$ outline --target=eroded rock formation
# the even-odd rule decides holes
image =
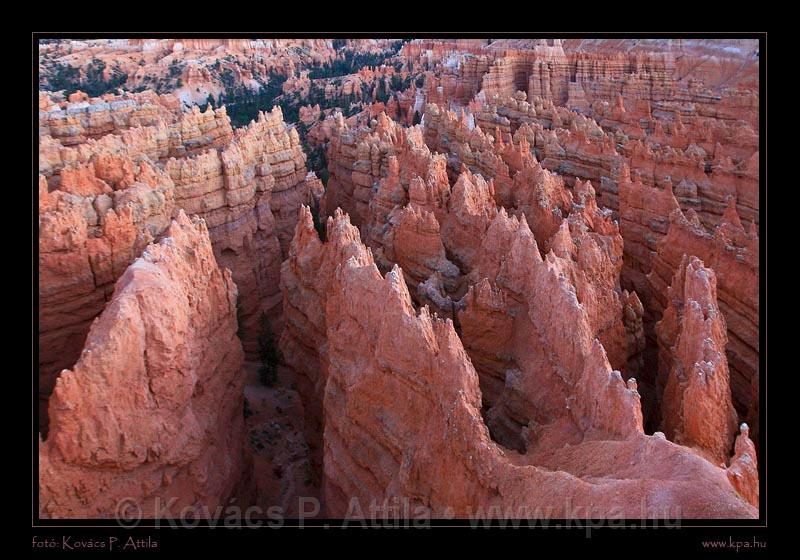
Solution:
[[[276,500],[295,513],[298,493],[321,497],[324,516],[421,515],[439,517],[615,517],[756,518],[759,504],[759,100],[757,44],[738,40],[358,40],[189,40],[47,43],[40,46],[41,87],[66,90],[39,94],[40,404],[51,415],[41,414],[40,479],[43,517],[113,516],[115,501],[130,495],[148,514],[162,496],[178,497],[178,506],[214,506],[234,496],[248,503]],[[286,444],[277,454],[260,450],[283,430]],[[243,402],[242,350],[253,361],[246,363],[250,400]],[[112,93],[87,95],[74,84]]]
[[[731,400],[730,379],[724,350],[727,339],[725,321],[717,305],[717,285],[715,273],[695,257],[684,257],[669,289],[669,304],[656,328],[660,349],[660,388],[662,392],[662,422],[666,436],[673,441],[699,449],[717,463],[724,463],[732,446],[737,417]]]
[[[231,270],[239,288],[239,317],[245,350],[255,353],[261,313],[267,314],[276,333],[281,327],[280,264],[286,253],[300,206],[319,199],[323,187],[315,175],[308,173],[297,132],[287,127],[279,107],[234,133],[225,109],[183,112],[152,92],[109,101],[89,98],[88,106],[47,107],[48,112],[40,114],[40,128],[49,134],[40,138],[40,236],[40,362],[41,430],[46,433],[46,402],[58,372],[75,364],[92,320],[103,310],[115,281],[148,243],[159,236],[179,208],[205,218],[217,261]]]
[[[111,295],[116,280],[141,251],[167,227],[174,208],[174,186],[169,176],[144,161],[137,163],[124,156],[107,156],[97,155],[87,164],[65,171],[60,189],[49,192],[45,178],[39,175],[39,385],[41,429],[46,432],[46,404],[58,374],[61,370],[72,366],[78,358],[91,323],[103,309]]]
[[[695,256],[715,272],[717,286],[718,304],[727,325],[726,357],[730,370],[730,382],[733,400],[740,417],[751,425],[754,437],[758,435],[759,405],[758,390],[759,384],[759,244],[757,231],[753,226],[747,232],[742,225],[731,201],[721,224],[711,233],[702,226],[696,214],[690,210],[685,215],[679,210],[674,210],[670,215],[669,229],[666,236],[659,241],[652,256],[652,272],[648,275],[649,292],[653,294],[652,308],[657,311],[668,306],[667,287],[671,282],[668,278],[679,270],[684,255]]]
[[[78,362],[58,378],[50,404],[50,435],[39,447],[40,514],[44,517],[75,518],[112,517],[119,514],[119,502],[126,498],[134,500],[145,517],[153,518],[169,499],[174,516],[187,506],[214,508],[239,492],[245,467],[241,368],[243,353],[236,332],[236,287],[229,271],[218,267],[203,220],[190,220],[181,210],[157,244],[151,244],[118,280],[111,300],[93,324]]]
[[[587,328],[584,358],[569,348],[558,349],[551,359],[570,361],[586,359],[583,367],[569,369],[575,377],[562,394],[555,391],[541,397],[538,404],[560,418],[549,427],[563,435],[572,431],[578,440],[571,446],[545,444],[533,455],[519,456],[494,444],[480,416],[481,398],[477,375],[450,321],[431,316],[426,308],[416,312],[399,267],[382,276],[345,215],[328,220],[328,242],[321,244],[306,213],[292,246],[295,263],[324,256],[337,262],[324,268],[332,289],[313,307],[316,319],[324,321],[324,336],[318,327],[317,354],[326,376],[318,380],[317,399],[321,396],[324,415],[324,491],[328,514],[364,516],[370,507],[385,508],[402,499],[437,516],[467,517],[496,505],[498,510],[483,515],[573,516],[607,515],[598,504],[613,504],[623,516],[650,517],[664,515],[664,509],[679,508],[682,516],[755,516],[755,510],[736,493],[724,470],[663,438],[643,435],[635,385],[612,373],[599,341],[592,342]],[[550,290],[560,291],[557,278],[539,258],[542,279]],[[313,277],[299,280],[299,285],[319,279],[321,267],[315,266]],[[535,243],[528,232],[528,247],[535,250]],[[666,502],[654,499],[656,495],[671,496]],[[548,327],[546,336],[556,336],[557,330]],[[581,477],[592,477],[594,484],[582,482]],[[619,479],[623,463],[626,480]],[[700,487],[691,480],[704,480]],[[348,250],[342,251],[342,238]]]

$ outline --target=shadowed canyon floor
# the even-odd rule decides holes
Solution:
[[[290,518],[371,516],[605,518],[757,518],[759,514],[759,60],[756,40],[527,40],[172,39],[166,40],[51,40],[39,44],[39,515],[54,518],[114,518],[121,500],[132,498],[148,518],[169,498],[176,510],[237,504]]]

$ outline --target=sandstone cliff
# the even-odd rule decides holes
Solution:
[[[651,258],[652,271],[647,278],[650,292],[654,295],[651,305],[657,312],[668,306],[667,287],[680,267],[683,255],[695,256],[703,261],[705,265],[714,270],[718,288],[718,304],[727,325],[727,343],[725,347],[730,373],[730,379],[733,401],[741,417],[751,425],[754,437],[758,436],[759,400],[758,396],[759,356],[759,237],[754,227],[747,232],[741,224],[731,199],[722,223],[711,234],[703,227],[695,213],[690,210],[685,215],[678,210],[671,212],[668,233],[657,244]]]
[[[225,503],[235,493],[244,469],[242,413],[242,350],[236,334],[236,289],[229,271],[219,268],[213,255],[206,226],[202,220],[191,221],[180,211],[159,243],[150,245],[119,279],[111,301],[92,326],[80,358],[72,369],[61,373],[49,404],[51,426],[48,440],[39,446],[40,515],[44,517],[115,517],[120,499],[133,498],[145,517],[154,517],[159,499],[162,506],[173,497],[172,514],[187,506],[209,506]]]
[[[370,507],[385,508],[402,499],[435,516],[491,516],[582,517],[609,514],[599,504],[613,503],[623,517],[654,517],[674,514],[677,507],[683,517],[751,517],[756,513],[729,484],[726,471],[657,436],[644,436],[636,419],[637,393],[611,372],[600,344],[588,343],[586,367],[571,370],[576,377],[573,398],[562,401],[563,418],[577,421],[580,442],[557,451],[558,447],[543,449],[538,456],[521,457],[494,444],[480,416],[481,395],[476,374],[450,321],[432,317],[426,309],[415,311],[401,273],[397,267],[382,278],[346,217],[340,214],[327,224],[330,239],[337,239],[336,231],[346,232],[348,251],[342,253],[340,241],[319,242],[306,214],[305,226],[299,224],[295,242],[297,261],[338,254],[335,266],[325,267],[332,288],[313,309],[324,330],[318,328],[317,351],[327,375],[322,381],[324,421],[324,489],[328,515],[367,516]],[[557,279],[542,268],[544,282],[558,292]],[[608,416],[608,410],[627,410],[633,415]],[[301,285],[321,275],[315,266],[313,278],[299,278]],[[666,502],[654,499],[656,495],[671,496]],[[549,329],[548,336],[559,337],[557,330]],[[554,392],[551,397],[554,407],[559,398]]]
[[[662,422],[666,436],[676,442],[697,448],[718,463],[724,463],[732,446],[737,417],[731,400],[730,379],[724,350],[727,338],[725,321],[717,305],[716,275],[697,258],[684,256],[680,267],[676,273],[669,290],[670,303],[656,327],[660,349],[659,365],[662,396]]]
[[[58,374],[61,370],[72,366],[78,358],[91,322],[103,309],[110,297],[116,280],[147,244],[161,234],[168,224],[174,208],[173,184],[169,177],[145,161],[136,163],[124,156],[95,155],[89,163],[65,171],[60,190],[49,192],[43,175],[39,180],[39,324],[40,410],[41,430],[46,433],[46,404]]]
[[[59,129],[54,123],[74,109],[53,108],[45,117],[48,135],[40,137],[40,354],[42,412],[40,416],[41,430],[46,433],[46,401],[59,370],[74,365],[92,319],[101,312],[115,280],[150,241],[159,235],[179,208],[206,219],[216,259],[231,270],[240,292],[239,315],[246,350],[254,354],[260,315],[266,312],[276,333],[281,327],[280,264],[286,253],[300,206],[321,197],[322,184],[305,168],[305,157],[296,132],[285,125],[280,108],[262,115],[247,127],[233,132],[225,109],[181,112],[159,96],[147,92],[109,101],[90,99],[85,112],[77,111],[74,124]],[[96,124],[96,109],[117,128]],[[48,134],[61,129],[57,140]]]

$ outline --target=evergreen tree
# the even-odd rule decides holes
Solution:
[[[258,346],[259,354],[262,364],[259,369],[259,376],[262,383],[267,386],[273,386],[277,380],[277,367],[281,360],[280,354],[275,341],[267,316],[263,312],[260,317],[260,329],[258,337]]]

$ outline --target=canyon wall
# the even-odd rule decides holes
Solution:
[[[716,463],[724,463],[733,444],[737,418],[731,398],[730,379],[724,348],[727,341],[725,321],[717,305],[717,284],[714,270],[706,268],[698,258],[684,256],[669,288],[668,295],[670,302],[656,328],[659,341],[659,374],[662,408],[662,423],[665,434],[669,439],[698,449]]]
[[[113,517],[118,500],[131,496],[148,516],[162,499],[177,498],[174,508],[253,501],[243,416],[242,357],[259,355],[266,334],[275,334],[281,351],[276,375],[302,399],[304,434],[290,437],[312,465],[308,480],[322,480],[322,516],[364,517],[394,511],[398,501],[427,517],[756,518],[759,504],[759,130],[758,53],[749,42],[681,42],[588,40],[417,40],[399,46],[395,40],[167,40],[41,44],[42,87],[61,82],[73,67],[83,79],[101,62],[105,81],[124,73],[125,86],[170,91],[91,95],[39,92],[40,514],[44,517]],[[285,122],[280,104],[242,126],[251,95],[281,103],[300,125]],[[384,64],[347,69],[360,55],[371,61],[385,54]],[[214,108],[221,93],[231,94],[229,108]]]
[[[205,222],[179,212],[157,244],[148,245],[141,257],[134,261],[117,281],[112,298],[92,326],[78,362],[59,376],[49,403],[50,435],[39,447],[40,516],[64,518],[111,518],[118,514],[119,501],[130,497],[146,518],[153,518],[169,499],[174,516],[186,506],[216,507],[246,488],[240,485],[245,468],[241,363],[244,357],[236,332],[236,287],[229,271],[216,265]]]
[[[46,433],[46,404],[59,371],[74,365],[79,356],[91,323],[103,309],[110,297],[116,280],[147,244],[160,235],[167,226],[174,209],[174,186],[169,176],[146,161],[135,162],[125,156],[95,155],[90,162],[65,171],[59,189],[49,193],[44,175],[39,177],[39,383],[41,429]]]
[[[196,107],[186,113],[166,110],[164,96],[137,94],[131,99],[92,100],[87,107],[70,103],[39,115],[48,132],[60,131],[57,138],[47,135],[40,138],[39,234],[40,246],[40,428],[47,433],[46,402],[59,371],[72,366],[78,357],[90,325],[109,299],[114,282],[150,241],[157,239],[179,208],[206,219],[216,259],[231,270],[239,288],[239,320],[246,351],[255,354],[261,313],[266,313],[276,334],[282,327],[279,281],[280,264],[285,256],[301,204],[309,204],[321,197],[322,183],[305,168],[305,157],[296,132],[285,125],[280,109],[264,114],[248,126],[234,132],[224,109],[201,111]],[[92,107],[97,107],[105,122],[126,124],[111,130],[90,119]],[[152,120],[133,118],[137,107]],[[68,120],[70,125],[59,129],[53,123]]]
[[[730,372],[730,382],[734,404],[741,418],[746,419],[756,440],[759,427],[759,354],[760,348],[759,325],[759,238],[755,226],[745,230],[731,201],[721,224],[711,233],[702,226],[696,214],[690,210],[685,214],[678,209],[669,214],[669,228],[666,234],[657,244],[651,260],[652,271],[647,278],[653,298],[652,307],[657,310],[664,309],[669,305],[667,287],[680,267],[684,255],[697,257],[715,272],[719,308],[727,324],[725,349]]]
[[[553,426],[553,434],[570,434],[569,424],[579,439],[572,446],[544,445],[534,455],[520,456],[493,443],[480,415],[481,399],[477,375],[451,323],[431,316],[426,308],[416,312],[399,267],[382,276],[345,215],[339,214],[328,220],[328,241],[323,244],[314,233],[309,214],[305,214],[294,240],[295,261],[313,263],[315,258],[338,258],[337,267],[326,267],[332,289],[312,309],[317,320],[317,352],[326,373],[322,383],[324,422],[324,491],[328,516],[367,515],[370,507],[387,508],[401,499],[437,517],[466,517],[496,507],[488,516],[582,517],[609,514],[601,504],[612,503],[624,517],[654,517],[675,515],[675,506],[683,517],[753,517],[756,511],[736,493],[725,470],[660,437],[643,435],[636,389],[612,372],[601,345],[586,332],[584,367],[563,370],[574,376]],[[569,296],[554,275],[536,261],[549,290]],[[555,386],[541,400],[543,409],[564,399]],[[552,359],[573,361],[582,359],[566,347]],[[299,278],[301,285],[313,281],[321,269],[313,266],[313,278]],[[556,329],[548,329],[553,341],[560,339]],[[594,484],[586,484],[581,478],[590,477]],[[349,250],[341,251],[343,237]],[[558,471],[550,470],[557,461]]]
[[[487,164],[487,158],[470,155],[481,142],[479,128],[487,130],[493,144],[500,145],[525,140],[544,168],[562,175],[570,188],[579,180],[590,180],[596,185],[598,204],[610,209],[619,221],[624,244],[623,286],[634,291],[643,303],[645,332],[654,341],[653,326],[665,308],[666,290],[684,252],[714,263],[725,278],[719,302],[729,323],[727,352],[731,370],[734,401],[741,418],[752,424],[752,433],[757,436],[758,348],[757,240],[759,197],[758,123],[756,105],[732,100],[747,97],[750,90],[726,91],[716,101],[716,110],[690,102],[676,93],[676,101],[653,103],[640,97],[631,98],[618,94],[614,103],[595,104],[597,121],[537,96],[528,100],[524,92],[493,97],[489,102],[479,95],[461,117],[435,109],[426,111],[426,138],[432,146],[451,153],[453,168],[466,155],[474,168],[504,184],[504,168]],[[670,226],[670,214],[678,209],[697,218],[693,235],[679,234],[681,226]],[[717,249],[720,229],[731,232],[733,222],[739,230],[727,236],[738,238],[738,244],[726,241],[727,253]],[[656,390],[654,377],[646,375],[638,381],[647,401]],[[734,287],[730,277],[750,279]],[[669,266],[657,252],[669,252]],[[715,262],[716,254],[731,256]],[[651,358],[647,369],[654,369],[655,363]]]
[[[228,145],[220,149],[209,149],[192,158],[171,158],[165,162],[165,169],[175,183],[176,206],[201,216],[207,221],[214,251],[220,263],[231,270],[240,292],[240,319],[246,352],[255,353],[260,313],[266,313],[276,333],[281,329],[281,312],[279,282],[280,264],[286,255],[300,206],[311,203],[321,195],[322,186],[318,179],[306,171],[305,158],[296,131],[285,126],[279,107],[269,113],[260,113],[258,120],[236,131]]]

